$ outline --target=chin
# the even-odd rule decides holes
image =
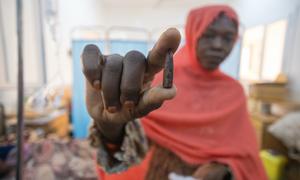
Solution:
[[[208,71],[213,71],[219,68],[217,67],[219,66],[203,66],[205,70],[206,69]]]
[[[207,63],[203,62],[202,64],[200,61],[200,63],[205,70],[209,71],[213,71],[218,69],[219,65],[220,64],[208,63],[210,62]]]

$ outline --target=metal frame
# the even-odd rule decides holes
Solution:
[[[16,17],[17,23],[17,40],[18,62],[18,100],[17,111],[18,109],[17,118],[17,125],[18,123],[17,130],[17,166],[16,179],[18,180],[22,180],[23,178],[23,145],[24,139],[23,135],[24,127],[24,96],[24,91],[23,60],[23,5],[22,0],[17,0],[16,6],[17,12],[16,10],[17,15]]]

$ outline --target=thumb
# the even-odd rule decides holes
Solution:
[[[146,115],[152,111],[159,108],[165,100],[169,100],[174,98],[176,95],[177,90],[174,84],[171,88],[163,88],[160,84],[160,86],[153,87],[146,91],[140,100],[136,110],[137,117],[141,117]]]
[[[176,96],[176,92],[177,90],[174,84],[171,88],[164,88],[160,85],[149,89],[149,90],[145,92],[143,97],[142,98],[143,103],[147,105],[148,104],[153,104],[162,103],[163,101],[172,99]]]

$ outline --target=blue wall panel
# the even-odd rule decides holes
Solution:
[[[241,42],[242,41],[238,40],[235,45],[231,53],[227,58],[221,65],[221,70],[228,75],[236,79],[239,79],[239,72],[240,60],[241,46]]]
[[[137,50],[141,52],[146,56],[148,55],[148,46],[147,42],[143,41],[131,41],[117,40],[114,40],[110,41],[110,51],[111,53],[115,53],[119,54],[123,56],[129,51],[133,50]]]
[[[72,115],[73,133],[75,138],[86,138],[88,134],[88,130],[90,123],[90,119],[91,119],[88,114],[87,111],[85,104],[85,85],[84,76],[82,72],[81,61],[80,56],[82,53],[84,47],[88,44],[93,44],[97,45],[102,51],[104,49],[104,45],[103,42],[98,41],[78,40],[74,40],[72,43],[72,48],[73,70],[73,84],[72,91],[73,89],[72,98]]]
[[[90,118],[87,111],[85,104],[85,89],[84,76],[82,72],[80,55],[81,55],[84,47],[88,44],[94,44],[98,46],[103,53],[104,43],[100,41],[75,40],[74,40],[72,43],[72,47],[73,69],[73,79],[72,110],[72,119],[74,138],[86,138],[88,134],[88,130],[90,123]],[[110,42],[110,53],[117,53],[123,55],[125,55],[128,51],[133,50],[137,50],[141,52],[147,57],[148,51],[148,47],[147,42],[139,41],[128,41],[114,40]]]

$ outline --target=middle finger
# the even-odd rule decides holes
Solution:
[[[127,108],[133,108],[138,102],[143,81],[146,65],[146,57],[141,53],[137,51],[129,51],[125,56],[123,62],[123,69],[121,87],[121,95],[120,99],[122,104]]]

